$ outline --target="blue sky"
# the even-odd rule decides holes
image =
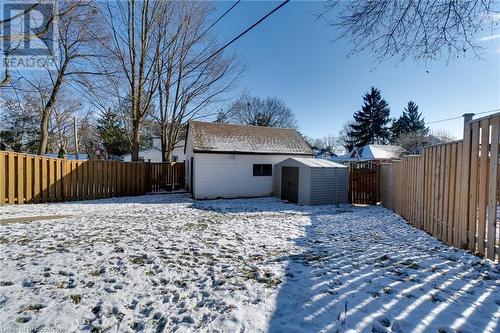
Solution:
[[[282,98],[294,111],[298,120],[300,130],[305,134],[316,138],[331,134],[336,136],[343,125],[362,104],[362,96],[372,85],[380,89],[383,96],[390,105],[392,117],[399,115],[409,100],[414,100],[419,106],[428,122],[461,115],[466,112],[477,112],[500,108],[500,38],[481,42],[484,47],[481,60],[470,57],[453,60],[447,64],[445,60],[431,63],[416,63],[412,60],[397,64],[391,60],[376,66],[374,55],[368,52],[347,58],[350,48],[349,42],[331,43],[335,32],[323,22],[318,21],[309,13],[321,11],[323,4],[318,1],[292,1],[230,47],[230,51],[236,53],[247,68],[235,91],[247,90],[253,95],[262,97],[275,96]],[[238,4],[214,29],[224,41],[231,39],[276,6],[279,2],[269,1],[249,1]],[[444,129],[457,139],[462,138],[462,119],[430,125],[431,129]],[[217,1],[217,14],[221,14],[235,2]]]

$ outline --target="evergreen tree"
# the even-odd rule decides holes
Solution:
[[[425,135],[428,133],[429,129],[425,126],[425,122],[422,117],[422,113],[418,113],[418,105],[412,101],[410,101],[407,106],[403,112],[403,114],[406,114],[407,121],[408,131],[414,133],[419,133]]]
[[[423,118],[422,119],[422,114],[418,112],[418,105],[412,101],[407,103],[407,107],[403,110],[403,114],[398,119],[394,119],[392,123],[391,132],[391,141],[394,142],[401,136],[406,134],[413,133],[418,134],[424,136],[428,134],[429,129],[425,126],[425,122]]]
[[[370,92],[363,97],[364,103],[361,110],[356,112],[354,116],[355,123],[351,124],[347,135],[348,139],[347,145],[350,146],[361,147],[370,144],[385,144],[390,138],[390,132],[388,127],[390,111],[387,102],[382,98],[379,90],[373,87],[372,87]]]
[[[97,131],[102,141],[104,147],[109,156],[120,156],[130,152],[130,141],[128,140],[127,133],[120,118],[117,113],[111,110],[111,108],[104,112],[98,120]]]
[[[3,113],[0,117],[0,143],[7,148],[17,152],[33,153],[37,152],[39,133],[40,131],[38,114],[32,110],[30,111],[23,109],[17,102],[10,101],[4,101]]]

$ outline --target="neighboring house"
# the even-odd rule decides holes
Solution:
[[[406,151],[402,147],[393,145],[385,145],[371,144],[358,148],[354,148],[350,153],[331,159],[339,162],[346,161],[344,162],[353,161],[373,161],[379,163],[385,162],[389,162],[396,159],[400,159],[404,155]]]
[[[313,158],[313,153],[310,147],[296,130],[292,129],[277,128],[191,121],[188,126],[185,149],[186,159],[186,185],[196,199],[250,197],[271,196],[273,191],[273,169],[274,165],[291,157]]]
[[[161,137],[153,137],[153,144],[151,148],[140,150],[139,155],[140,160],[148,161],[157,163],[162,162],[161,145]],[[173,161],[179,162],[183,162],[185,159],[184,149],[185,141],[181,139],[175,147],[171,154]],[[127,162],[131,160],[131,154],[126,154],[121,157],[122,160]]]
[[[89,160],[89,158],[88,154],[84,153],[79,153],[77,158],[76,154],[66,154],[65,157],[68,160]],[[47,153],[43,155],[49,157],[54,158],[58,158],[59,155],[55,153]]]

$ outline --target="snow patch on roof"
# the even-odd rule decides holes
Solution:
[[[310,147],[295,129],[265,127],[202,122],[192,120],[189,124],[194,152],[212,152],[255,153],[264,153],[312,155],[313,153]]]
[[[383,145],[371,144],[357,149],[358,154],[360,159],[393,159],[398,158],[406,151],[402,147],[393,145]]]
[[[289,159],[294,160],[306,166],[314,168],[347,168],[347,166],[327,160],[323,159],[302,158],[296,158],[294,157]]]

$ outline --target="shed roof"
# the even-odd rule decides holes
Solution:
[[[298,158],[294,157],[286,160],[282,162],[281,163],[285,162],[289,160],[293,160],[308,167],[315,168],[347,168],[347,166],[327,160],[323,159],[305,158]]]
[[[188,130],[191,134],[191,138],[194,152],[220,152],[266,154],[312,155],[313,153],[310,147],[295,129],[254,126],[190,121]]]

